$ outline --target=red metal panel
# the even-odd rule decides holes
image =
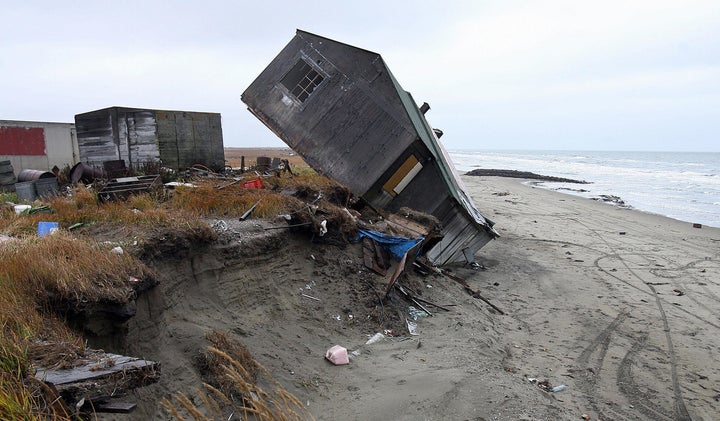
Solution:
[[[14,155],[37,156],[42,156],[46,155],[45,146],[46,146],[44,132],[44,128],[18,127],[0,126],[0,155]]]

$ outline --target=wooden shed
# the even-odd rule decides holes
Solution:
[[[346,185],[373,206],[393,212],[404,206],[435,215],[444,225],[444,238],[425,254],[436,265],[472,260],[474,253],[498,234],[492,228],[493,223],[482,216],[468,196],[447,155],[423,113],[410,94],[401,87],[379,54],[299,30],[296,35],[241,96],[251,112],[318,171]]]
[[[201,164],[215,170],[224,168],[224,149],[220,114],[216,113],[143,109],[120,107],[112,107],[76,115],[75,122],[80,159],[84,163],[101,166],[104,161],[124,160],[127,167],[139,167],[146,163],[160,161],[163,166],[177,170],[188,168],[195,164]]]

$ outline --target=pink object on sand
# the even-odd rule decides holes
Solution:
[[[341,365],[348,364],[349,360],[346,348],[344,348],[338,345],[336,345],[327,350],[325,357],[331,362],[336,365]]]

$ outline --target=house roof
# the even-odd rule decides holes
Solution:
[[[120,106],[111,106],[105,108],[89,111],[75,115],[80,116],[90,115],[94,113],[103,113],[112,110],[116,110],[120,112],[179,112],[195,114],[221,114],[216,112],[193,111],[177,110],[164,110],[147,108],[143,108]]]
[[[435,162],[436,167],[447,187],[448,191],[452,196],[465,210],[474,221],[478,225],[489,230],[495,236],[499,236],[491,227],[495,224],[483,216],[475,206],[471,199],[464,190],[464,184],[457,173],[449,156],[417,105],[410,93],[404,90],[386,65],[385,66],[406,111],[418,135],[418,136],[435,157]]]

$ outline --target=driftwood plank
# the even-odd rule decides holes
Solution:
[[[80,382],[92,379],[97,379],[112,374],[120,372],[124,372],[146,368],[155,368],[159,365],[155,362],[136,358],[113,354],[107,354],[96,361],[80,366],[67,369],[54,370],[41,368],[37,370],[35,377],[42,381],[56,385],[61,385]]]

